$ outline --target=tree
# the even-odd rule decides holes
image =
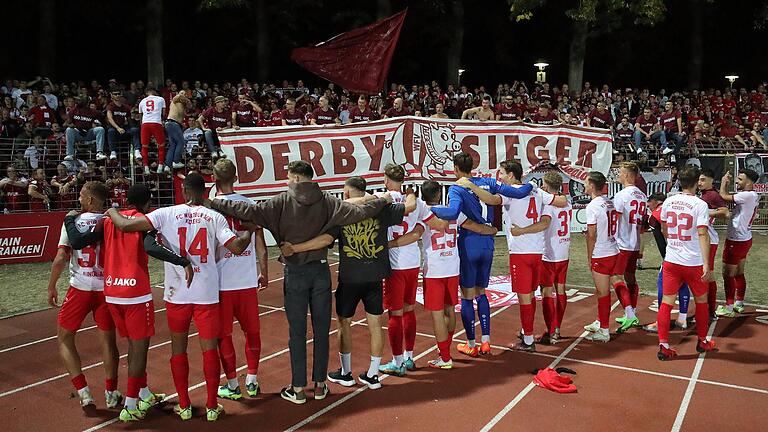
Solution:
[[[148,81],[152,81],[157,88],[163,87],[164,81],[163,41],[162,30],[163,7],[162,0],[147,0],[146,6],[145,23],[145,33],[147,48],[147,65]]]
[[[618,27],[625,18],[631,19],[635,24],[646,25],[653,25],[663,20],[666,12],[666,7],[663,0],[579,0],[578,4],[570,9],[564,10],[565,15],[572,20],[572,36],[569,51],[569,88],[573,91],[579,91],[582,87],[584,65],[588,38],[612,31]],[[517,21],[528,20],[532,18],[535,11],[540,9],[547,4],[547,0],[509,0],[511,18]]]

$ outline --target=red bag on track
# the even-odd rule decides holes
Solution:
[[[558,372],[551,368],[546,368],[538,371],[533,380],[534,384],[540,387],[545,388],[558,393],[576,393],[577,389],[570,377],[561,375]]]

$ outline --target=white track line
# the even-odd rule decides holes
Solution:
[[[116,417],[85,430],[82,432],[94,432],[112,424],[118,421],[120,417]],[[260,359],[260,364],[261,364],[271,359],[279,356],[289,351],[289,348],[285,348]],[[188,391],[191,391],[206,385],[206,381],[203,381],[188,387]],[[163,400],[163,402],[167,402],[178,397],[178,393],[167,395]],[[351,326],[358,325],[366,321],[366,318],[358,321],[352,321]],[[247,369],[247,364],[237,368],[236,371],[237,372]],[[329,336],[334,334],[339,331],[337,329],[329,332]],[[306,344],[308,345],[314,341],[314,338],[307,340]],[[224,378],[226,374],[221,374],[220,379]]]
[[[363,386],[350,393],[301,421],[288,428],[283,432],[293,432],[305,426],[326,413],[334,409],[349,400],[357,396],[368,389],[368,386]],[[417,360],[423,357],[437,349],[437,346],[434,345],[413,358]],[[490,314],[494,316],[508,309],[511,306],[505,306]],[[453,336],[458,336],[465,333],[465,329],[460,331]],[[391,375],[382,375],[379,380],[382,381]],[[475,325],[479,325],[479,321],[478,319]]]
[[[33,383],[0,393],[0,398],[12,395],[13,394],[39,386],[43,384],[63,378],[69,375],[68,373],[64,373]],[[284,310],[283,308],[278,308],[270,306],[263,306],[270,310],[259,314],[260,317],[265,315]],[[80,370],[84,371],[103,365],[104,361],[100,361],[83,367]],[[168,345],[172,342],[169,340],[153,345],[148,348],[149,350]],[[196,332],[189,334],[189,337],[195,337],[200,333]],[[120,355],[119,359],[127,358],[128,353]]]
[[[680,431],[682,425],[695,389],[697,381],[701,371],[706,354],[706,352],[700,354],[697,360],[687,388],[671,430],[672,432],[676,432]],[[718,321],[715,321],[710,325],[707,337],[711,338]],[[697,338],[697,345],[698,343],[698,336]]]
[[[536,386],[532,381],[522,390],[500,411],[481,429],[481,432],[489,431]],[[549,368],[553,368],[561,361],[590,333],[586,330],[548,365]],[[611,312],[620,304],[617,300],[611,307]]]

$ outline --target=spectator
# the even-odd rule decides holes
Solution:
[[[512,95],[508,94],[503,97],[503,104],[500,105],[495,117],[496,120],[509,121],[522,120],[522,113],[519,107],[515,103],[515,99]]]
[[[130,179],[125,178],[123,171],[119,168],[113,170],[112,175],[106,182],[106,186],[109,192],[112,206],[117,207],[127,207],[127,192],[131,185]]]
[[[319,107],[312,111],[310,122],[313,125],[340,124],[341,122],[338,115],[334,109],[329,106],[329,99],[326,95],[319,98]]]
[[[539,106],[538,110],[531,120],[535,124],[550,125],[554,125],[558,123],[558,119],[556,115],[551,112],[549,104],[544,103]]]
[[[56,195],[57,209],[64,209],[73,208],[77,199],[76,187],[77,177],[68,172],[66,165],[62,163],[57,166],[57,173],[51,180],[51,185]]]
[[[411,111],[407,107],[403,108],[403,99],[399,97],[394,99],[392,108],[391,108],[385,113],[384,118],[388,118],[401,117],[411,115]]]
[[[476,107],[465,109],[462,113],[461,119],[469,119],[473,118],[480,121],[484,121],[496,119],[491,106],[492,102],[490,96],[483,96],[482,101],[480,107]]]
[[[674,163],[674,156],[678,153],[684,142],[685,132],[682,126],[682,117],[680,111],[675,109],[674,103],[671,101],[667,101],[664,105],[666,110],[661,114],[660,123],[666,138],[667,144],[663,151],[664,156],[665,155],[672,153],[674,154],[669,159]],[[674,142],[674,146],[670,146],[670,142]]]
[[[435,106],[435,114],[434,114],[429,117],[434,118],[440,118],[444,119],[449,117],[444,111],[444,105],[442,102],[438,102]]]
[[[224,154],[219,150],[220,144],[218,138],[218,132],[226,128],[231,126],[231,113],[227,107],[227,98],[223,96],[217,96],[214,100],[214,106],[208,108],[198,117],[197,121],[202,126],[205,141],[211,156],[221,157]]]
[[[599,102],[596,109],[589,113],[586,123],[588,127],[592,127],[604,129],[608,129],[613,130],[614,119],[611,114],[606,108],[606,102]]]
[[[32,171],[32,181],[30,181],[28,188],[28,194],[30,198],[30,210],[35,212],[50,211],[51,207],[50,205],[51,189],[48,183],[45,179],[45,174],[44,169],[39,168]]]
[[[616,139],[620,141],[624,141],[628,142],[632,140],[634,134],[634,130],[633,126],[629,121],[628,116],[623,116],[620,122],[615,129],[615,133]]]
[[[41,95],[37,97],[37,104],[30,109],[29,113],[30,119],[35,129],[34,134],[45,137],[50,135],[52,123],[56,121],[56,114],[54,110],[47,105],[47,99]]]
[[[183,135],[183,126],[182,124],[186,108],[191,102],[183,90],[174,95],[169,105],[170,106],[167,118],[165,124],[165,130],[168,137],[169,147],[165,160],[165,164],[166,170],[183,168],[184,164],[181,162],[182,154],[186,146],[186,142]]]
[[[636,151],[639,155],[643,153],[642,142],[644,141],[650,143],[658,139],[661,148],[666,148],[667,143],[666,136],[663,132],[657,119],[652,113],[651,108],[647,107],[643,111],[643,115],[638,117],[635,122],[634,131],[634,138]]]
[[[9,165],[6,169],[7,176],[0,181],[0,191],[2,194],[6,212],[24,211],[28,210],[28,199],[27,197],[28,183],[27,179],[20,176],[15,166]]]
[[[232,124],[235,129],[239,129],[241,127],[255,127],[260,119],[262,111],[258,104],[250,100],[248,94],[238,94],[238,102],[232,110]]]
[[[189,123],[189,127],[184,131],[183,136],[185,142],[186,148],[186,153],[191,156],[195,150],[200,146],[200,141],[203,136],[203,130],[199,127],[196,119],[190,119]]]
[[[367,121],[374,119],[374,115],[372,111],[368,105],[368,97],[364,95],[360,95],[358,99],[357,105],[350,107],[349,112],[349,120],[353,123]]]
[[[131,106],[126,103],[119,90],[113,90],[111,93],[111,102],[106,106],[107,130],[107,135],[109,143],[110,154],[109,158],[114,161],[117,157],[117,145],[120,140],[125,140],[130,141],[129,152],[132,150],[140,155],[141,143],[139,135],[139,128],[130,124],[131,116]]]
[[[157,91],[150,86],[147,90],[147,96],[139,102],[139,111],[141,114],[141,158],[144,168],[144,175],[149,175],[149,144],[153,137],[158,148],[158,162],[157,173],[160,174],[165,170],[163,164],[165,157],[165,133],[163,125],[163,121],[164,111],[166,107],[165,99],[157,95]]]
[[[300,126],[305,124],[305,118],[304,114],[301,110],[296,108],[296,101],[292,98],[288,98],[286,101],[286,109],[282,111],[282,126]]]
[[[90,141],[95,140],[97,151],[96,160],[102,160],[108,158],[104,153],[104,129],[98,122],[101,116],[98,112],[88,106],[88,102],[86,98],[79,98],[74,109],[71,110],[66,125],[67,154],[64,160],[73,160],[75,153],[75,143],[82,141]]]

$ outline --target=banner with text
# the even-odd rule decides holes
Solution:
[[[736,156],[737,172],[743,169],[753,169],[758,175],[758,180],[754,186],[754,191],[761,194],[768,193],[768,155],[762,155],[754,153],[748,154],[737,154]],[[736,182],[734,177],[734,183]]]
[[[28,213],[0,215],[0,264],[9,264],[50,261],[55,257],[62,224],[66,212],[40,212],[38,213]]]
[[[218,132],[223,152],[237,165],[238,179],[234,190],[252,198],[267,198],[285,190],[288,163],[297,160],[310,161],[315,171],[315,179],[325,191],[341,191],[345,180],[351,176],[364,176],[372,189],[383,184],[383,167],[389,163],[403,164],[409,175],[408,181],[420,182],[428,178],[445,183],[454,181],[452,156],[461,150],[473,156],[476,175],[495,176],[499,163],[507,159],[519,160],[526,172],[545,162],[552,163],[572,179],[583,181],[589,171],[595,170],[608,174],[612,158],[612,140],[610,131],[586,127],[530,125],[519,122],[488,122],[402,117],[369,122],[339,125],[229,129]]]

